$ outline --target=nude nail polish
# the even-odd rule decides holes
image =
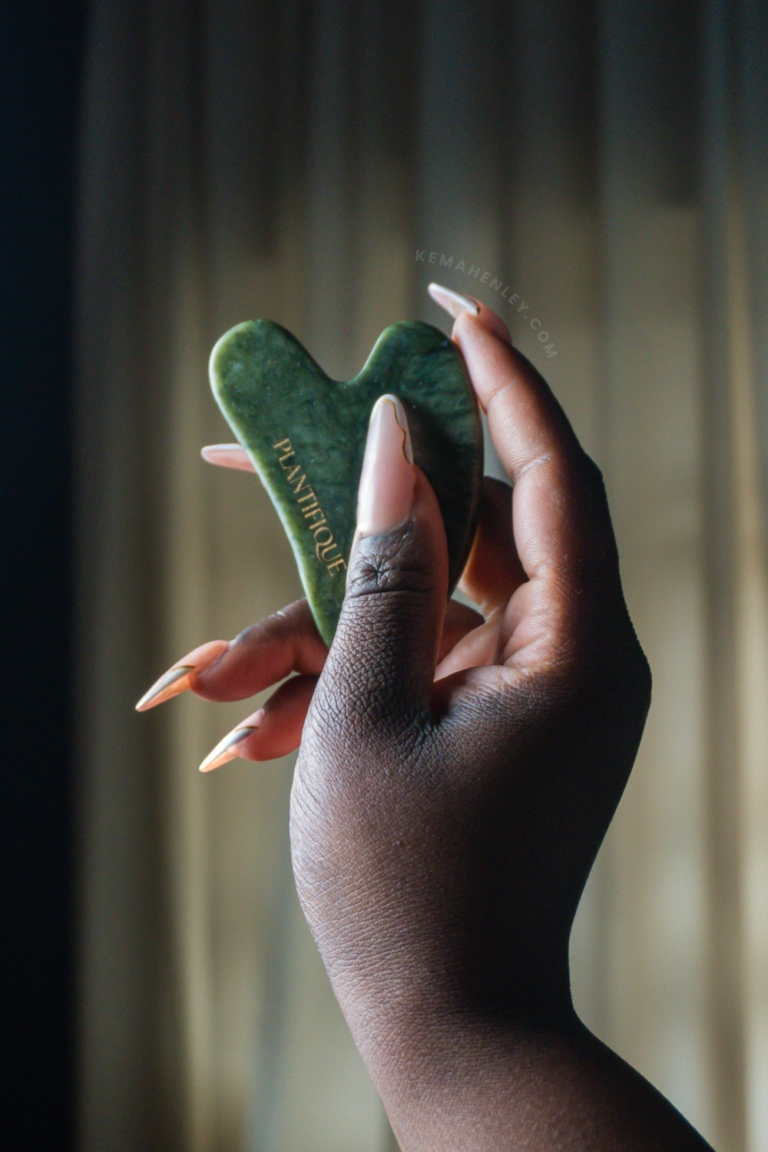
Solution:
[[[512,343],[511,335],[508,327],[502,319],[491,309],[480,301],[435,283],[431,283],[428,287],[428,292],[434,301],[457,320],[465,312],[475,317],[487,328],[508,344]]]
[[[199,769],[202,772],[208,772],[240,756],[240,745],[259,728],[265,716],[265,709],[260,709],[240,725],[225,736],[214,748],[202,762]]]
[[[415,487],[415,473],[412,447],[407,417],[401,401],[395,395],[385,394],[376,403],[371,414],[358,493],[357,518],[357,536],[378,535],[392,531],[406,521],[412,507]]]
[[[209,642],[193,650],[158,679],[136,704],[136,710],[142,712],[154,707],[182,693],[190,688],[192,674],[202,672],[213,664],[229,647],[229,641],[218,640]]]
[[[479,315],[480,309],[479,302],[472,298],[445,287],[436,283],[430,283],[427,290],[432,299],[441,307],[456,319],[465,311],[475,316]]]
[[[254,473],[254,466],[246,450],[240,444],[216,444],[204,446],[201,450],[201,456],[208,463],[222,467]]]

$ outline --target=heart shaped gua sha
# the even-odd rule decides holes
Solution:
[[[349,382],[330,379],[295,338],[277,323],[260,320],[239,324],[218,340],[211,355],[210,374],[213,393],[233,432],[250,457],[281,518],[296,557],[303,585],[321,637],[330,646],[344,597],[347,564],[355,528],[357,495],[370,413],[377,398],[386,393],[397,394],[407,410],[415,461],[429,477],[441,508],[448,543],[450,591],[455,587],[469,553],[476,527],[483,468],[482,427],[475,397],[458,347],[439,330],[422,322],[397,322],[382,332],[361,372]]]

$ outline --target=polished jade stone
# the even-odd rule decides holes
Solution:
[[[458,580],[470,550],[476,526],[483,461],[481,419],[460,351],[442,332],[423,322],[397,322],[380,335],[362,371],[349,382],[330,379],[288,330],[268,320],[243,322],[226,333],[213,348],[210,367],[212,389],[222,412],[253,463],[276,508],[290,540],[313,615],[324,641],[331,644],[345,592],[346,568],[354,533],[357,495],[370,412],[379,395],[395,393],[404,404],[409,420],[415,460],[434,486],[444,520],[448,544],[451,591]]]

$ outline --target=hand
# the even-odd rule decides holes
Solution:
[[[623,600],[617,555],[602,481],[542,378],[512,346],[499,318],[459,296],[454,331],[511,487],[486,480],[479,531],[461,585],[483,614],[447,602],[447,552],[437,501],[423,473],[408,460],[407,417],[399,403],[383,398],[373,413],[360,488],[357,543],[350,561],[347,595],[330,654],[315,632],[304,601],[250,630],[232,645],[205,650],[161,695],[183,680],[206,699],[239,699],[297,672],[209,758],[210,766],[234,755],[263,760],[301,744],[290,809],[293,859],[300,899],[346,1017],[406,1152],[508,1148],[597,1149],[704,1148],[704,1143],[654,1090],[582,1028],[571,1006],[568,968],[568,936],[584,884],[633,764],[650,698],[650,674]]]

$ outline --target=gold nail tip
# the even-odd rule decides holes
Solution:
[[[246,450],[239,444],[218,444],[204,446],[201,450],[201,457],[211,464],[251,472],[255,471],[254,466]]]
[[[200,765],[200,772],[206,772],[212,770],[239,756],[239,745],[257,729],[258,725],[236,728],[222,739],[207,756]]]
[[[171,669],[158,679],[142,697],[135,706],[137,711],[142,711],[155,704],[162,702],[184,690],[185,686],[178,683],[194,670],[194,665],[182,665]],[[158,699],[164,692],[163,701]],[[174,688],[174,691],[167,691]]]
[[[474,316],[479,316],[480,308],[476,300],[472,298],[433,282],[429,284],[427,291],[433,300],[456,319],[465,311],[469,311]]]

